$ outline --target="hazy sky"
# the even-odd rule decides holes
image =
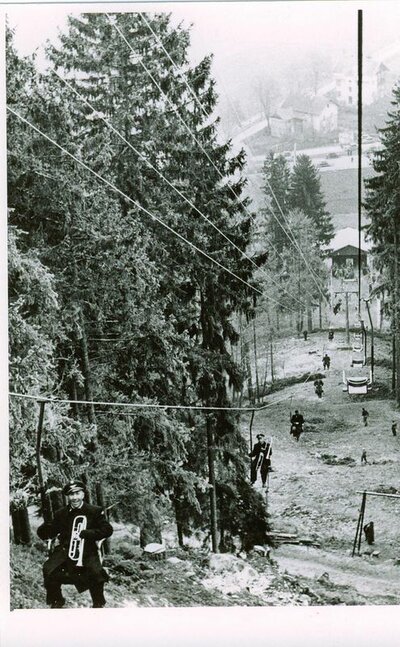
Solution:
[[[300,0],[287,2],[222,2],[134,3],[86,4],[82,3],[66,4],[5,6],[11,27],[16,27],[15,42],[21,54],[30,54],[47,40],[55,41],[58,27],[66,29],[66,14],[87,11],[165,11],[171,13],[174,24],[182,21],[187,28],[192,23],[190,58],[192,63],[196,63],[209,53],[214,54],[213,73],[217,82],[217,88],[220,99],[219,110],[233,101],[240,101],[245,104],[253,96],[257,78],[264,75],[279,76],[282,66],[301,63],[307,51],[321,57],[332,55],[339,61],[345,53],[357,53],[357,9],[363,8],[363,27],[364,53],[368,54],[395,41],[400,42],[400,2],[396,0],[383,1],[367,0],[363,2],[322,0],[310,2]]]
[[[218,61],[230,55],[272,46],[297,45],[301,48],[328,48],[346,46],[356,42],[357,26],[357,8],[363,8],[365,47],[373,49],[389,42],[400,38],[400,3],[396,0],[354,2],[350,1],[338,2],[327,0],[308,2],[300,0],[296,2],[224,2],[138,3],[101,5],[80,3],[68,4],[5,6],[11,25],[17,25],[17,42],[21,53],[30,53],[48,38],[53,39],[59,26],[64,27],[66,14],[87,10],[94,11],[119,10],[123,11],[148,10],[171,12],[176,21],[183,19],[186,25],[193,23],[192,44],[194,55],[199,57],[212,51]]]

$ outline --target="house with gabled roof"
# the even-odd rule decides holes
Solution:
[[[296,94],[287,97],[271,118],[271,134],[275,136],[281,136],[283,130],[285,135],[300,135],[311,131],[315,133],[327,133],[337,130],[338,124],[338,106],[331,98],[321,97],[310,97],[306,95]]]

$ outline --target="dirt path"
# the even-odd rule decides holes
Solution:
[[[340,585],[351,586],[377,604],[388,598],[392,604],[399,602],[400,566],[396,564],[400,553],[399,537],[400,529],[400,500],[378,497],[368,497],[364,523],[375,522],[375,543],[370,547],[362,537],[361,553],[377,551],[378,557],[351,557],[361,501],[360,490],[395,492],[400,491],[400,437],[391,435],[391,421],[400,418],[393,401],[379,398],[379,390],[368,395],[367,399],[349,395],[342,390],[342,371],[350,371],[351,353],[346,347],[345,335],[336,333],[334,341],[328,343],[326,335],[312,334],[307,342],[292,339],[282,351],[285,375],[322,371],[322,356],[326,350],[331,357],[331,369],[325,373],[324,396],[320,401],[315,394],[312,382],[291,386],[268,397],[266,401],[277,404],[254,416],[253,437],[261,430],[273,439],[273,470],[270,480],[267,502],[272,527],[282,532],[292,532],[312,538],[320,544],[320,549],[284,545],[273,552],[279,566],[292,574],[316,578],[327,572],[330,580]],[[306,422],[305,432],[298,443],[289,435],[289,419],[295,408],[303,412]],[[377,384],[390,382],[389,371],[378,366],[375,372]],[[364,405],[370,414],[368,427],[363,426],[361,410]],[[387,349],[384,342],[379,342],[376,356],[382,358]],[[361,452],[367,451],[368,465],[361,465]],[[365,368],[358,371],[368,373]]]
[[[375,603],[390,604],[400,604],[399,577],[399,567],[394,567],[392,560],[382,563],[376,558],[349,557],[342,554],[299,546],[284,545],[274,552],[274,558],[281,569],[286,571],[290,574],[312,579],[326,580],[328,574],[329,582],[335,585],[345,586],[354,588],[360,594],[373,599]]]

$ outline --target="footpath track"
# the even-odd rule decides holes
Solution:
[[[280,568],[293,575],[314,579],[324,577],[330,583],[353,588],[373,604],[396,604],[400,602],[400,549],[398,536],[400,532],[399,499],[368,498],[365,523],[373,521],[375,528],[375,543],[368,546],[363,533],[360,556],[351,557],[361,500],[360,490],[400,493],[400,437],[391,435],[391,422],[400,419],[394,401],[384,397],[384,385],[390,382],[389,370],[378,366],[375,372],[376,379],[375,390],[365,397],[350,396],[342,391],[342,371],[350,368],[350,354],[344,334],[336,334],[333,342],[328,342],[326,333],[309,335],[309,340],[290,340],[291,353],[289,358],[282,349],[285,376],[319,371],[325,374],[323,398],[318,400],[312,383],[292,385],[266,398],[266,402],[276,401],[276,405],[255,415],[252,437],[260,431],[273,438],[272,472],[267,497],[267,506],[273,530],[312,538],[321,548],[284,544],[273,550],[273,556]],[[297,443],[289,434],[289,417],[296,407],[302,412],[306,421],[305,432]],[[325,351],[332,357],[330,371],[322,371],[322,357]],[[370,414],[367,428],[363,424],[361,413],[363,405]],[[382,358],[388,347],[379,341],[377,356]],[[367,452],[368,464],[361,465],[362,450]],[[248,427],[242,430],[248,439]],[[290,399],[277,401],[286,395]]]

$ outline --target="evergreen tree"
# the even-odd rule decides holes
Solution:
[[[364,205],[369,221],[366,230],[373,243],[374,264],[381,273],[380,291],[386,295],[386,301],[391,319],[392,329],[395,342],[395,352],[394,361],[396,369],[396,399],[400,404],[400,330],[399,307],[400,290],[399,279],[399,261],[400,221],[399,217],[400,197],[400,181],[399,177],[400,147],[399,131],[400,123],[400,87],[396,86],[393,92],[392,105],[385,127],[379,130],[382,146],[374,155],[372,163],[376,175],[364,181],[367,191]]]
[[[290,170],[287,162],[284,156],[271,151],[266,158],[262,170],[264,181],[264,185],[263,190],[266,196],[267,202],[267,208],[261,210],[261,214],[264,221],[265,218],[265,229],[273,246],[279,254],[288,243],[288,240],[284,230],[286,227],[282,216],[282,212],[286,215],[289,207],[290,191]]]
[[[20,126],[9,145],[16,143],[24,150],[14,164],[9,193],[13,204],[23,205],[21,192],[30,176],[28,201],[17,220],[29,231],[29,244],[36,246],[56,277],[63,309],[64,340],[59,341],[60,360],[58,368],[62,385],[73,399],[131,401],[229,406],[226,380],[240,384],[240,375],[227,347],[239,339],[232,322],[237,311],[252,313],[253,301],[251,290],[197,253],[143,214],[143,210],[115,194],[35,134]],[[181,76],[185,75],[209,113],[216,103],[208,57],[192,70],[187,67],[188,32],[172,28],[166,15],[152,17],[152,28],[171,44],[173,57],[180,67],[179,74],[167,58],[158,52],[139,14],[121,14],[113,18],[158,83],[154,84],[105,15],[90,14],[70,19],[69,32],[62,37],[62,49],[48,48],[51,61],[96,108],[96,115],[52,74],[42,78],[28,102],[25,94],[24,114],[133,199],[204,250],[244,280],[251,281],[252,265],[199,214],[200,210],[244,251],[249,244],[251,220],[242,197],[243,179],[234,179],[243,166],[244,156],[230,157],[228,145],[217,144],[216,123],[210,122],[190,96]],[[196,414],[196,434],[192,434],[193,416],[183,413],[136,412],[127,417],[75,406],[76,421],[86,420],[96,432],[91,470],[95,477],[116,484],[116,495],[124,498],[124,513],[144,523],[147,510],[155,525],[170,501],[181,524],[185,510],[197,524],[209,519],[204,503],[207,456],[214,458],[218,492],[230,492],[219,500],[220,520],[225,519],[227,507],[239,505],[249,511],[249,518],[265,518],[244,485],[246,477],[245,447],[236,417],[229,412],[207,416]],[[163,183],[152,167],[157,168],[188,195],[190,205]],[[136,153],[103,123],[103,114],[142,155]],[[31,172],[34,164],[53,172],[41,185]],[[115,475],[121,455],[126,456],[127,469]],[[129,507],[126,491],[137,495],[137,505]],[[196,134],[196,142],[181,122],[180,115]],[[230,526],[231,533],[245,531]],[[199,151],[199,139],[207,153]]]
[[[302,211],[305,215],[311,219],[315,226],[319,244],[324,246],[328,245],[333,236],[334,230],[330,215],[326,210],[326,206],[321,189],[319,176],[317,170],[308,156],[302,154],[297,157],[293,170],[291,178],[290,195],[289,204],[291,209],[296,209]]]

